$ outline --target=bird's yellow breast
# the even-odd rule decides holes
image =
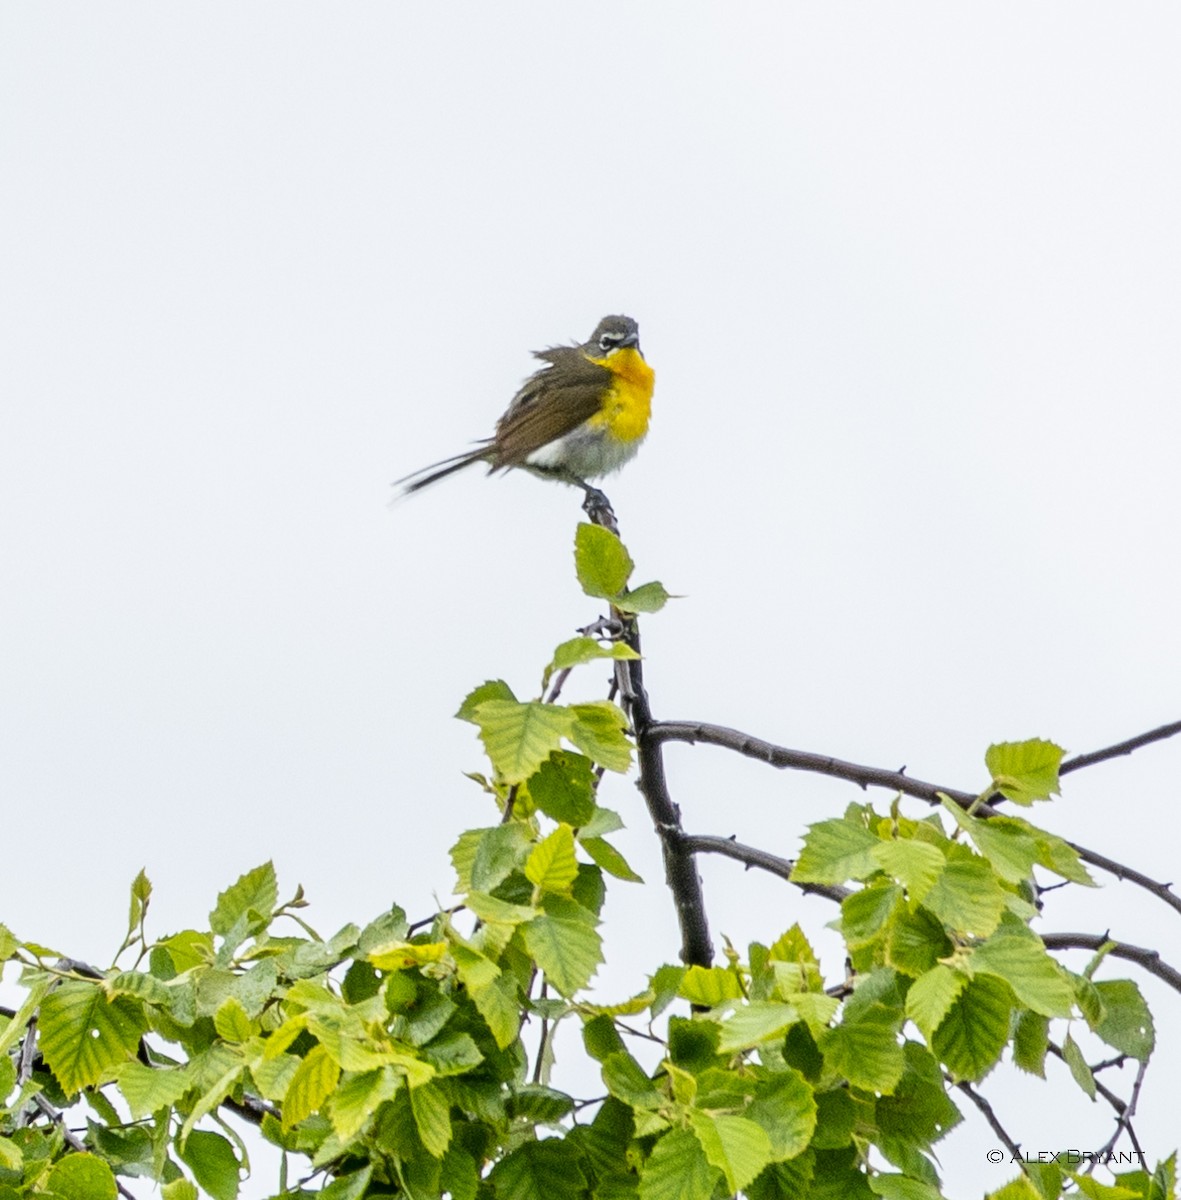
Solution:
[[[593,362],[605,367],[613,377],[600,411],[589,419],[587,424],[592,427],[604,427],[610,436],[622,442],[636,441],[646,435],[650,419],[655,374],[638,350],[631,346],[622,348],[603,358],[587,356]]]

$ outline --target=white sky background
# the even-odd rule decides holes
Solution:
[[[105,964],[121,938],[129,881],[143,865],[155,883],[154,932],[202,924],[218,890],[272,856],[287,895],[302,881],[322,933],[398,902],[422,917],[452,881],[446,851],[460,830],[495,818],[462,771],[483,766],[472,728],[450,718],[469,687],[497,675],[530,694],[553,645],[598,614],[572,578],[577,494],[525,477],[462,476],[391,511],[389,481],[488,433],[541,346],[584,337],[606,311],[634,314],[658,379],[652,435],[637,461],[607,486],[639,570],[686,597],[644,624],[647,679],[656,716],[716,720],[788,744],[975,789],[988,742],[1044,735],[1082,753],[1178,717],[1181,320],[1181,10],[1170,4],[727,4],[6,5],[0,12],[0,795],[4,920],[17,934]],[[1049,827],[1166,880],[1177,875],[1179,741],[1068,778],[1064,800],[1033,814]],[[668,767],[688,827],[795,854],[803,823],[838,814],[856,789],[677,746]],[[631,783],[613,780],[602,796],[631,826],[620,843],[652,886],[611,888],[604,995],[627,995],[679,945],[653,839]],[[826,904],[717,860],[702,863],[714,935],[769,940],[798,918],[823,942],[830,979],[842,975]],[[1051,1084],[997,1072],[996,1111],[1027,1150],[1100,1145],[1112,1120],[1051,1063]],[[1103,929],[1181,960],[1175,913],[1108,879],[1101,893],[1053,892],[1042,930]],[[1164,1046],[1141,1099],[1140,1139],[1152,1159],[1177,1145],[1178,998],[1149,985]],[[948,1186],[966,1197],[1013,1175],[983,1161],[996,1136],[967,1108],[968,1123],[941,1148]],[[580,687],[601,696],[604,671],[588,667]]]

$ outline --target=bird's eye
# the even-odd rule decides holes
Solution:
[[[603,334],[599,340],[599,346],[604,352],[618,347],[621,341],[617,334]]]

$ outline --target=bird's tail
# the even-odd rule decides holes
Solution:
[[[395,499],[411,495],[454,473],[478,462],[487,461],[488,453],[488,445],[481,445],[475,449],[435,463],[394,481],[393,487],[399,489]]]

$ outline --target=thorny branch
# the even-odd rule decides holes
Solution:
[[[1116,941],[1105,934],[1070,933],[1042,934],[1042,940],[1048,949],[1085,949],[1098,950],[1105,947],[1111,956],[1133,962],[1149,973],[1162,980],[1176,991],[1181,993],[1181,972],[1164,961],[1156,950]]]

